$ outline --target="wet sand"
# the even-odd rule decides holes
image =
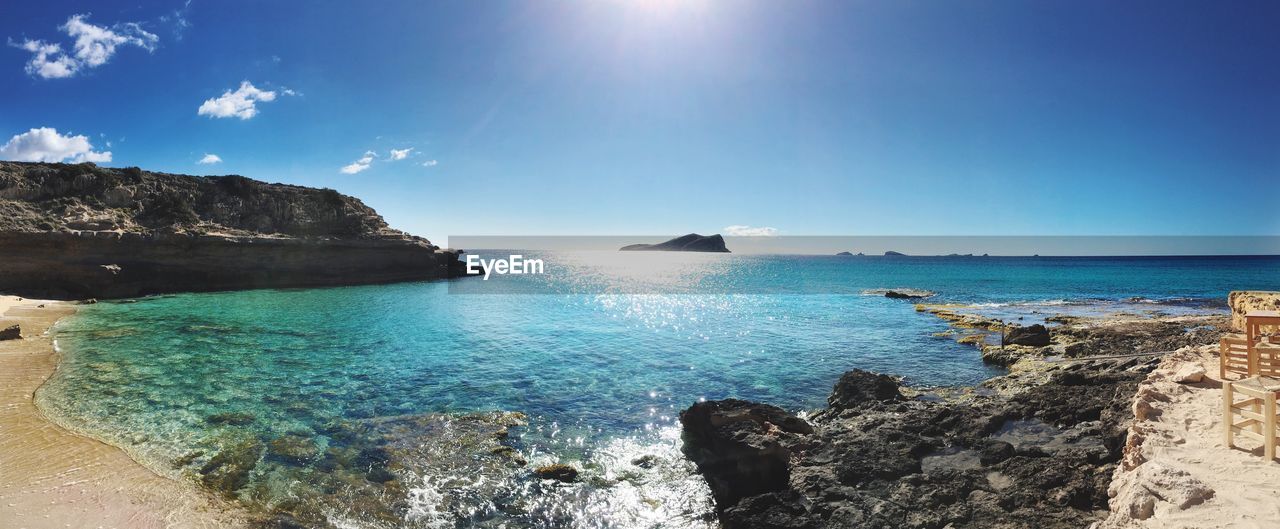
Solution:
[[[221,528],[246,526],[245,518],[235,508],[189,484],[160,477],[132,460],[120,449],[68,431],[48,421],[32,401],[35,390],[55,371],[58,361],[51,336],[45,332],[60,318],[75,312],[74,305],[63,302],[24,300],[11,296],[0,296],[0,328],[20,323],[24,340],[0,341],[0,528],[108,528],[135,529],[162,528]]]

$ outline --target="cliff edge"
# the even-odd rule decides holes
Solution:
[[[136,168],[113,169],[84,164],[0,162],[0,267],[0,291],[45,298],[129,297],[166,292],[363,284],[450,277],[463,274],[458,251],[439,248],[428,241],[390,228],[380,215],[359,200],[332,190],[263,182],[236,175],[205,177],[149,172]]]

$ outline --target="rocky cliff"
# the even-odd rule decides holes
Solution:
[[[22,295],[57,298],[128,297],[165,292],[360,284],[449,277],[463,273],[457,251],[442,249],[423,239],[389,228],[381,216],[358,200],[331,190],[262,182],[240,176],[202,177],[148,172],[136,168],[114,169],[82,164],[0,162],[0,291]]]

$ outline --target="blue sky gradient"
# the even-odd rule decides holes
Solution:
[[[361,198],[397,227],[443,242],[449,234],[649,234],[722,231],[732,225],[771,227],[786,235],[1280,235],[1280,30],[1280,2],[886,2],[607,0],[576,2],[194,2],[13,2],[5,5],[0,31],[9,45],[0,50],[0,143],[39,126],[86,136],[96,151],[112,151],[111,165],[190,174],[240,174],[268,181],[329,187]],[[124,32],[130,22],[158,38],[152,50],[121,44],[104,64],[48,80],[28,72],[28,40],[73,44],[61,26],[80,13],[87,22]],[[198,107],[245,82],[276,95],[248,119],[199,116]],[[368,150],[377,155],[361,173],[341,173]],[[390,149],[411,149],[406,159],[391,161]],[[217,154],[222,164],[197,164],[206,153]]]

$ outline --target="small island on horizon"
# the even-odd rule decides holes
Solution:
[[[622,247],[618,251],[666,251],[699,252],[731,253],[725,244],[723,237],[719,234],[708,236],[693,233],[677,237],[661,243],[653,244],[633,244]]]

